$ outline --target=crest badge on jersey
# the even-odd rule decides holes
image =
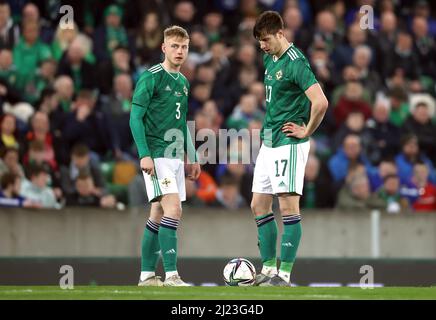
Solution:
[[[277,80],[280,80],[282,78],[283,74],[282,70],[280,70],[276,72],[275,76]]]
[[[186,86],[184,86],[183,89],[185,95],[188,96],[188,90]]]

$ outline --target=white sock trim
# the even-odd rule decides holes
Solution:
[[[175,275],[178,275],[178,271],[169,271],[171,272],[166,272],[165,276],[166,278],[167,279]]]
[[[285,272],[281,270],[280,269],[278,275],[285,281],[289,283],[290,281],[290,272]]]
[[[140,277],[140,281],[143,281],[151,277],[155,276],[155,272],[151,271],[141,271]]]
[[[277,274],[277,269],[276,267],[264,266],[263,265],[261,273],[268,276],[272,276]]]

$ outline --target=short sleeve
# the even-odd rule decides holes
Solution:
[[[296,59],[290,63],[290,67],[291,79],[302,91],[306,91],[309,87],[318,82],[307,61],[300,59]]]
[[[134,104],[143,107],[148,107],[150,101],[153,95],[154,87],[155,82],[153,74],[149,72],[144,72],[141,76],[136,85],[134,93],[132,99],[132,104]]]

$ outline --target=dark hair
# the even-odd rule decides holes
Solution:
[[[33,164],[29,166],[28,171],[28,178],[31,179],[36,176],[40,175],[42,173],[47,173],[47,172],[43,165],[35,164]]]
[[[0,185],[2,190],[4,190],[9,186],[15,184],[16,179],[19,177],[17,174],[9,172],[6,172],[1,178],[1,180]]]
[[[3,147],[0,151],[0,158],[4,159],[5,156],[10,152],[14,152],[18,154],[19,154],[19,150],[15,147]]]
[[[413,140],[416,140],[418,143],[418,138],[415,134],[411,133],[407,134],[401,137],[401,141],[400,142],[402,147],[403,147],[408,143]]]
[[[255,23],[253,30],[253,36],[258,40],[262,35],[266,34],[270,34],[275,35],[280,29],[284,29],[284,23],[282,18],[278,12],[274,11],[265,11],[258,17]]]
[[[89,154],[89,149],[87,145],[83,144],[75,144],[72,150],[72,155],[79,157],[83,157]]]

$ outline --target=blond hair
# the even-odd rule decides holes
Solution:
[[[185,39],[189,39],[189,36],[187,31],[183,28],[179,26],[175,25],[169,27],[164,30],[164,39],[171,37],[173,37]]]

